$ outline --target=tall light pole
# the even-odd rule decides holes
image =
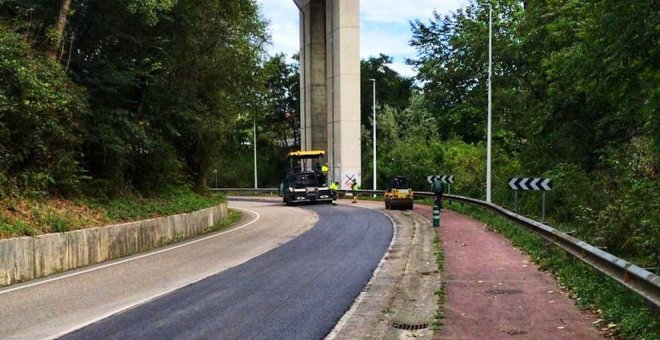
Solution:
[[[489,53],[488,76],[488,112],[487,135],[487,178],[486,180],[487,184],[486,201],[491,204],[491,196],[492,184],[491,180],[492,164],[492,85],[491,81],[492,75],[492,4],[489,4]]]
[[[373,139],[373,190],[377,190],[377,158],[376,153],[377,149],[376,144],[377,140],[376,133],[376,79],[369,79],[372,83],[373,87],[372,86],[373,92],[373,110],[372,117],[373,133],[372,131]]]
[[[254,188],[256,189],[258,188],[257,179],[257,149],[256,128],[256,120],[253,120],[253,143],[254,163]]]

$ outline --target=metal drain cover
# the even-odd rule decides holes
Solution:
[[[410,324],[393,322],[391,325],[392,327],[397,329],[411,331],[420,330],[428,328],[429,324],[428,323],[416,324]]]

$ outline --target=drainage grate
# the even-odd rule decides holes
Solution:
[[[428,328],[428,323],[416,324],[409,324],[393,322],[391,326],[397,329],[411,331],[420,330]]]

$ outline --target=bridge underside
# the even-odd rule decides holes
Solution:
[[[317,149],[326,151],[330,172],[330,178],[340,182],[342,188],[346,188],[348,178],[354,178],[361,182],[360,103],[359,7],[359,0],[293,0],[300,9],[301,23],[301,50],[300,54],[301,72],[301,146],[303,150]]]

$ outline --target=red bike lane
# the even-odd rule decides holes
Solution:
[[[593,324],[596,319],[588,313],[579,311],[571,299],[559,288],[552,274],[539,271],[527,254],[514,247],[509,240],[498,234],[488,231],[483,223],[452,211],[442,210],[441,223],[438,233],[442,241],[445,261],[442,279],[446,294],[444,306],[444,327],[434,338],[441,339],[602,339],[603,337]],[[416,205],[414,211],[432,219],[432,209],[428,206]]]

